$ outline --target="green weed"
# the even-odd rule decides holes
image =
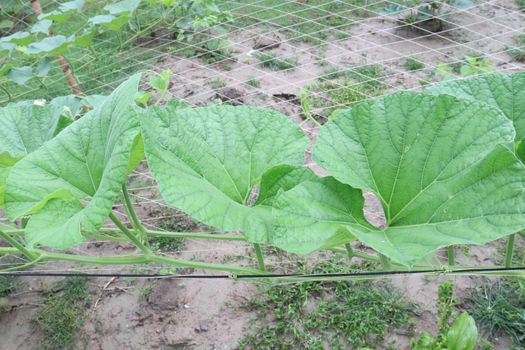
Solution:
[[[226,86],[226,82],[224,80],[220,79],[215,79],[211,81],[211,85],[213,89],[217,89],[222,88]]]
[[[521,62],[525,62],[525,35],[521,34],[515,39],[517,46],[509,47],[507,49],[507,53],[516,61]]]
[[[301,96],[301,101],[303,109],[307,108],[309,114],[319,121],[323,122],[335,111],[340,108],[346,108],[368,98],[380,95],[387,86],[382,80],[382,70],[380,65],[366,65],[349,69],[329,72],[328,77],[334,79],[344,77],[344,80],[325,81],[311,84],[305,87]],[[327,76],[325,73],[325,80]]]
[[[525,0],[515,0],[515,1],[517,5],[520,9],[521,11],[525,11]]]
[[[468,304],[468,311],[475,319],[482,333],[487,336],[490,340],[502,334],[508,334],[513,340],[516,346],[525,343],[525,286],[522,281],[505,279],[497,282],[487,282],[476,288],[471,289],[466,300]]]
[[[271,70],[289,70],[294,69],[298,65],[298,61],[293,58],[282,58],[269,54],[257,54],[255,57],[259,60],[263,67],[267,68]]]
[[[0,276],[0,298],[5,297],[13,293],[18,288],[19,284],[15,276]]]
[[[55,294],[48,296],[33,320],[38,329],[44,336],[40,345],[42,349],[49,350],[58,350],[71,349],[73,346],[76,332],[84,322],[85,308],[91,298],[85,287],[87,279],[80,277],[71,277],[60,283],[62,290],[61,294]]]
[[[139,294],[139,300],[143,302],[147,301],[151,294],[152,290],[151,286],[149,285],[147,285],[142,288]]]
[[[425,64],[417,59],[412,57],[408,57],[410,58],[407,58],[404,64],[405,69],[409,71],[415,71],[423,69],[425,66]]]
[[[438,337],[438,341],[443,342],[445,341],[445,337],[450,327],[450,321],[454,314],[454,309],[457,303],[457,302],[454,296],[454,283],[448,280],[440,284],[438,288],[438,316],[439,314],[438,325],[439,333]]]
[[[255,78],[252,78],[248,80],[247,79],[246,84],[253,87],[258,88],[260,87],[260,81]]]
[[[331,349],[343,349],[364,346],[375,346],[385,339],[386,331],[409,323],[412,306],[404,300],[401,294],[388,283],[361,282],[312,282],[272,287],[265,291],[265,295],[252,301],[247,307],[257,310],[259,322],[254,323],[249,332],[241,341],[238,349],[324,349],[328,343]],[[306,271],[313,273],[346,272],[355,271],[359,266],[348,266],[347,262],[337,256]]]
[[[176,232],[191,232],[197,228],[197,223],[189,216],[177,210],[166,208],[158,211],[157,215],[162,218],[155,225],[163,231]],[[178,252],[183,251],[186,245],[186,241],[184,238],[176,237],[163,237],[161,236],[157,237],[151,236],[149,240],[150,247],[154,250],[168,252]]]
[[[169,237],[153,237],[149,239],[150,246],[153,250],[157,251],[168,252],[179,252],[183,250],[186,246],[186,242],[184,238],[176,237],[177,238]]]

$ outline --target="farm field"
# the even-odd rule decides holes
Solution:
[[[2,0],[0,15],[0,350],[65,349],[405,349],[418,350],[525,349],[525,269],[525,186],[523,142],[525,128],[525,2],[520,0],[381,1],[377,0],[123,0],[28,1]],[[496,266],[502,271],[475,271]]]

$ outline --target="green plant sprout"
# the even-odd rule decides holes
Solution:
[[[396,16],[403,16],[401,22],[411,27],[433,32],[438,32],[443,30],[443,19],[445,19],[451,14],[454,9],[464,10],[475,6],[474,2],[470,0],[445,0],[441,1],[431,0],[401,0],[394,3],[391,3],[383,9],[382,13],[387,15]]]
[[[24,227],[0,229],[0,236],[12,246],[0,248],[2,254],[23,254],[28,261],[22,268],[50,260],[63,260],[100,264],[134,264],[155,263],[186,267],[227,271],[232,274],[263,274],[269,266],[264,262],[263,245],[275,246],[289,252],[303,255],[320,250],[337,250],[359,258],[383,263],[384,269],[429,268],[418,264],[439,249],[461,244],[482,244],[511,235],[525,228],[525,167],[518,158],[522,153],[521,141],[525,134],[524,74],[499,74],[433,86],[426,93],[400,92],[359,103],[349,110],[341,110],[321,128],[313,152],[313,159],[332,175],[320,178],[304,165],[304,152],[310,143],[301,128],[283,115],[270,110],[246,106],[215,105],[193,108],[178,102],[141,107],[135,103],[141,74],[132,76],[83,117],[65,122],[60,108],[24,103],[4,107],[0,111],[1,132],[0,145],[0,195],[7,218],[13,222],[24,220]],[[144,157],[166,204],[217,230],[242,234],[159,233],[145,228],[136,213],[126,186],[126,177]],[[160,236],[168,237],[193,237],[247,242],[253,245],[259,265],[255,268],[182,260],[159,254],[149,246],[149,237]],[[136,247],[138,253],[122,256],[84,256],[58,252],[84,242],[88,237],[129,242]],[[363,191],[374,193],[380,201],[386,217],[385,228],[374,227],[364,216]],[[125,226],[112,208],[120,197],[132,228]],[[377,256],[351,249],[349,244],[356,240],[375,250]],[[161,91],[165,90],[166,79],[152,82]],[[117,227],[106,227],[108,219]],[[513,254],[510,243],[507,254]]]
[[[525,34],[519,34],[515,39],[517,46],[508,46],[507,49],[507,53],[516,61],[521,62],[525,62]]]
[[[443,63],[438,65],[435,72],[438,77],[445,81],[457,79],[458,76],[462,77],[466,77],[490,73],[493,71],[493,65],[491,61],[482,57],[474,55],[466,55],[462,61],[453,64],[449,64]]]
[[[478,340],[478,330],[474,318],[466,312],[457,315],[455,309],[456,303],[453,291],[454,286],[451,281],[445,281],[439,286],[438,293],[438,314],[439,318],[438,323],[439,327],[437,337],[425,332],[421,333],[418,337],[412,340],[411,347],[412,350],[473,350]],[[451,323],[452,319],[455,322]]]

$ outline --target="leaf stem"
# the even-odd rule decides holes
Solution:
[[[261,248],[259,244],[255,243],[253,245],[255,250],[258,262],[259,268],[262,271],[266,272],[265,263],[264,265],[264,260]]]
[[[505,267],[508,268],[512,267],[513,249],[514,248],[515,234],[512,234],[508,236],[508,240],[506,249],[505,262]]]
[[[152,252],[149,248],[144,245],[123,223],[112,213],[110,213],[109,217],[115,224],[128,238],[135,246],[143,252],[145,256],[151,256]]]
[[[353,249],[352,255],[353,253],[353,257],[357,257],[363,259],[372,261],[377,262],[381,261],[380,260],[378,257],[364,253],[354,250]],[[346,249],[345,249],[338,247],[333,247],[328,250],[330,250],[336,252],[343,253],[347,253]]]
[[[147,259],[150,261],[148,262],[166,263],[183,267],[195,268],[199,269],[214,270],[226,271],[239,274],[261,274],[264,272],[256,269],[245,268],[236,266],[232,266],[219,264],[212,264],[200,262],[186,261],[164,256],[155,255]]]
[[[454,266],[455,264],[455,246],[452,245],[448,247],[447,248],[448,266]]]
[[[351,261],[355,255],[354,256],[354,252],[350,244],[351,243],[347,243],[346,242],[345,247],[349,261],[351,262]]]
[[[130,241],[126,238],[121,236],[121,237],[116,236],[106,235],[95,233],[94,234],[90,234],[87,236],[97,239],[110,241],[121,242],[128,242]],[[119,229],[118,232],[121,232]]]
[[[36,259],[36,257],[28,250],[21,244],[16,240],[13,238],[8,234],[1,230],[0,231],[0,237],[7,241],[10,244],[14,247],[21,253],[25,255],[28,259],[32,261]]]
[[[133,227],[137,230],[138,230],[138,233],[142,236],[143,240],[147,240],[147,233],[145,229],[141,223],[134,209],[132,201],[131,201],[127,187],[128,186],[124,183],[122,186],[122,190],[126,208],[127,208],[129,214],[132,222]]]
[[[42,259],[41,255],[34,260],[24,264],[15,266],[10,268],[2,269],[1,268],[0,272],[6,272],[19,270],[23,270],[29,267],[38,263],[42,260]]]
[[[6,102],[11,102],[13,99],[11,94],[8,89],[4,87],[1,85],[0,84],[0,89],[4,91],[6,94],[8,98],[8,101]]]
[[[38,249],[33,249],[31,252],[39,255],[38,260],[42,262],[53,260],[71,261],[83,263],[87,263],[103,265],[127,265],[132,264],[161,263],[175,265],[181,267],[212,270],[216,270],[229,272],[237,274],[262,274],[263,272],[257,269],[246,268],[238,266],[231,266],[219,264],[214,264],[175,259],[170,257],[155,255],[148,256],[134,255],[112,256],[100,257],[86,256],[82,256],[60,253],[51,253]],[[18,249],[10,247],[0,247],[0,254],[14,254],[18,252]]]

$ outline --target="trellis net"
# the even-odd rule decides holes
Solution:
[[[457,79],[497,71],[520,71],[525,67],[525,13],[519,2],[500,0],[480,0],[465,8],[443,1],[434,15],[420,14],[417,7],[402,9],[396,6],[402,1],[346,0],[246,0],[242,1],[220,1],[218,5],[229,17],[207,29],[186,31],[183,38],[177,29],[176,20],[168,27],[161,14],[142,6],[133,15],[148,19],[140,23],[132,18],[128,28],[95,36],[90,48],[72,47],[64,54],[85,95],[106,94],[133,73],[145,70],[147,75],[169,69],[171,74],[169,91],[160,104],[175,97],[195,107],[216,103],[253,105],[277,110],[301,125],[311,138],[315,138],[318,128],[338,109],[351,107],[357,102],[395,91],[408,89],[421,90],[433,83],[448,79]],[[146,166],[141,164],[129,177],[129,186],[144,226],[153,230],[208,232],[212,230],[192,221],[187,215],[165,205]],[[54,63],[48,76],[20,87],[4,78],[0,78],[4,92],[0,92],[0,104],[24,99],[51,98],[70,93],[61,70]],[[249,247],[239,243],[187,239],[186,246],[178,248],[182,257],[224,262],[231,255],[242,256]],[[83,255],[100,254],[99,242],[91,241],[74,249]],[[21,17],[13,18],[20,26],[35,21],[29,7]],[[53,10],[59,2],[42,0],[43,12]],[[367,215],[376,221],[381,221],[381,214],[372,211]],[[116,243],[109,243],[112,249],[129,249]],[[73,29],[80,34],[83,28],[79,26]],[[78,16],[87,19],[87,14],[80,12]],[[117,204],[116,209],[123,213],[122,206]],[[55,270],[68,268],[59,264]],[[305,160],[311,164],[308,153]]]

